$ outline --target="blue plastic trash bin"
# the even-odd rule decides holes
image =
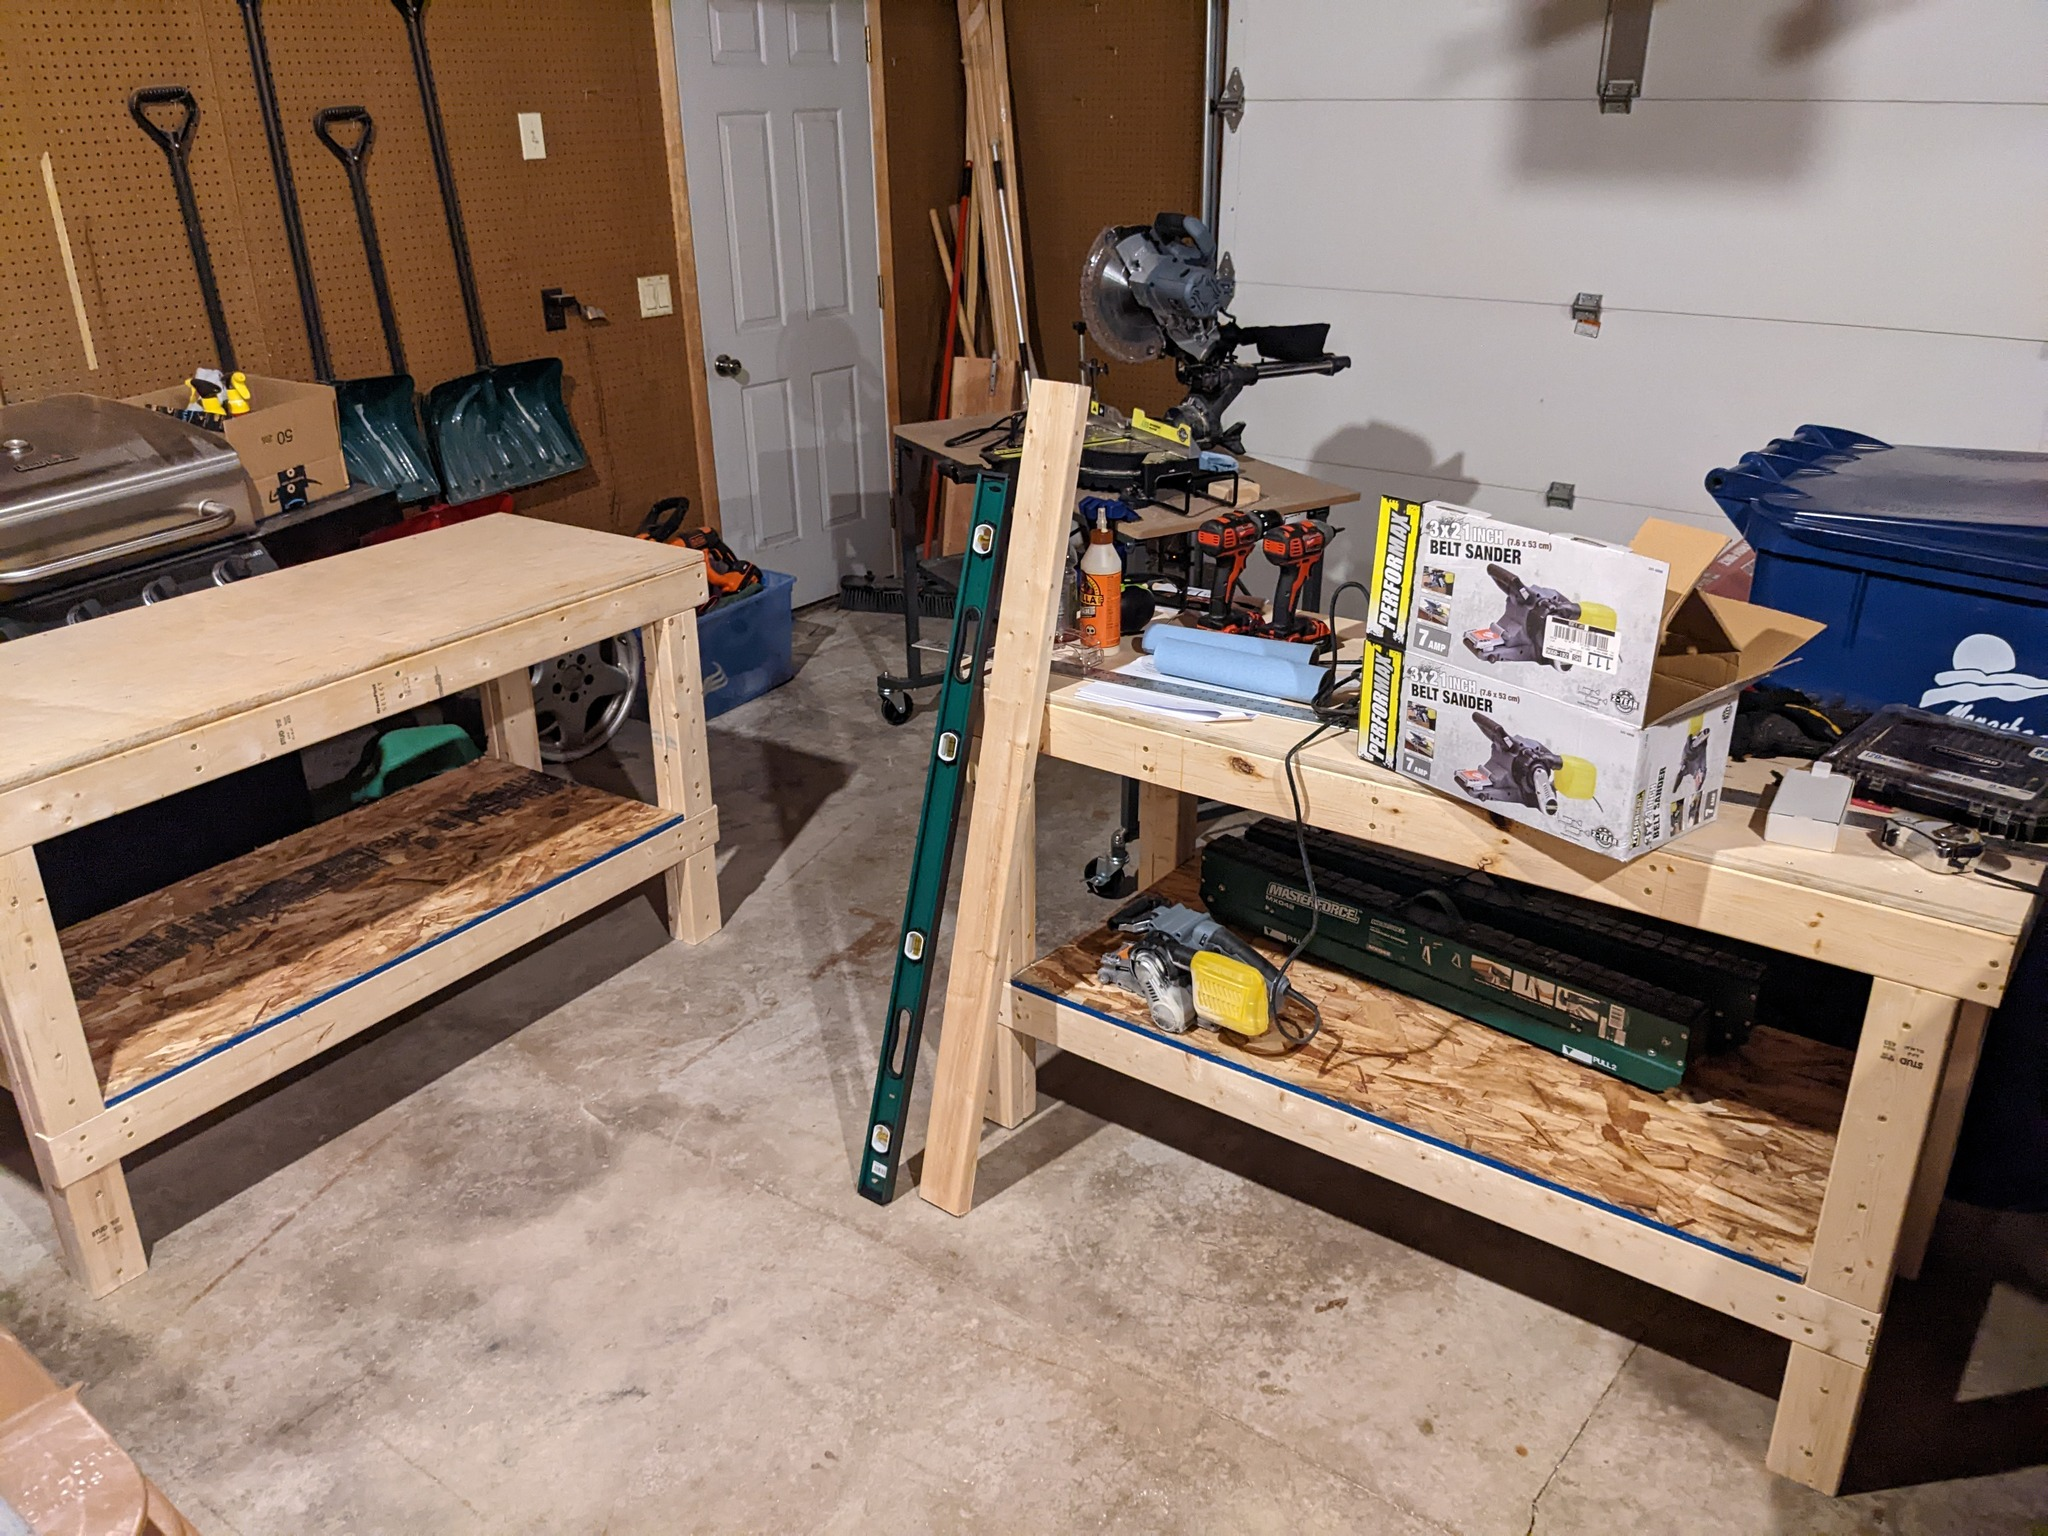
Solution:
[[[1867,709],[1901,702],[2035,734],[2048,734],[2048,454],[1890,445],[1852,432],[1809,425],[1706,477],[1707,488],[1757,553],[1752,600],[1824,622],[1828,626],[1776,680],[1815,697]]]
[[[706,718],[716,717],[789,681],[794,676],[792,596],[794,577],[764,569],[761,589],[744,597],[720,602],[698,619]]]
[[[2048,455],[1890,445],[1846,431],[1809,425],[1706,477],[1707,487],[1756,551],[1754,601],[1823,621],[1829,626],[1774,680],[1812,695],[1870,709],[1897,701],[2035,734],[2048,734]],[[2000,1008],[1991,1020],[1951,1179],[1950,1193],[1974,1204],[2048,1210],[2048,923],[2038,923]]]

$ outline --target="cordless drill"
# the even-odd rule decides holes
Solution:
[[[1232,510],[1201,524],[1194,535],[1196,546],[1211,558],[1215,565],[1207,611],[1196,616],[1200,627],[1236,632],[1246,628],[1247,616],[1233,598],[1253,550],[1257,547],[1269,520],[1246,510]]]
[[[1284,522],[1266,532],[1261,546],[1265,555],[1280,570],[1269,620],[1261,632],[1270,638],[1303,642],[1319,641],[1330,633],[1328,623],[1312,614],[1301,611],[1303,595],[1320,569],[1328,537],[1321,523],[1305,519]]]

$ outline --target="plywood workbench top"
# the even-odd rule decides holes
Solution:
[[[608,594],[633,594],[623,629],[694,605],[688,593],[702,578],[698,552],[512,515],[494,515],[0,645],[0,796],[91,763],[527,620]]]

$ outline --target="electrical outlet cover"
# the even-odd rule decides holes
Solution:
[[[642,318],[673,314],[673,304],[669,274],[664,274],[637,277],[640,312]]]

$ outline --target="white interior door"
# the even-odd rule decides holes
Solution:
[[[680,97],[723,533],[739,554],[794,577],[798,604],[831,597],[846,572],[891,569],[887,490],[889,467],[877,225],[864,13],[860,0],[678,0],[673,8]]]

